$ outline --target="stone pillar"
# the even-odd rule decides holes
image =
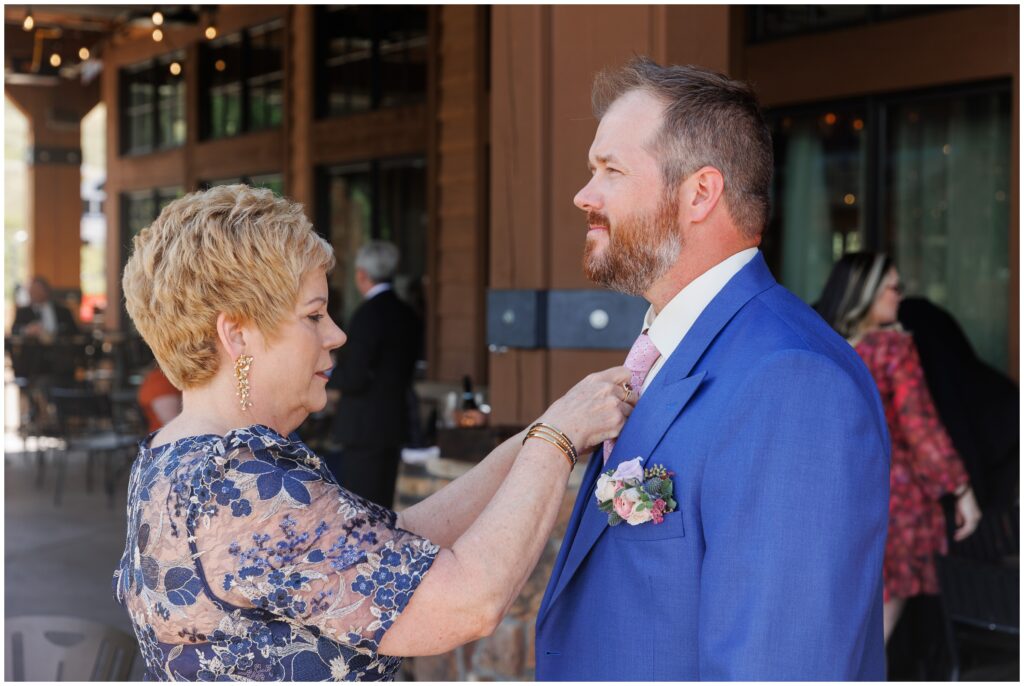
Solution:
[[[46,277],[56,289],[80,289],[80,225],[82,210],[80,185],[81,149],[81,120],[99,101],[98,82],[83,86],[78,83],[62,81],[53,85],[6,85],[6,93],[29,121],[31,140],[28,153],[27,186],[29,197],[27,216],[29,271],[30,275]]]

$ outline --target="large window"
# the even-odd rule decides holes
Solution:
[[[982,359],[1003,370],[1008,364],[1008,319],[1010,274],[1008,256],[1011,100],[1009,86],[1000,83],[950,90],[825,104],[771,114],[776,160],[773,219],[765,238],[765,249],[782,283],[810,303],[819,296],[833,262],[846,252],[862,249],[885,251],[894,256],[908,294],[923,296],[950,311],[963,327]]]
[[[284,36],[283,23],[279,20],[211,41],[202,47],[202,88],[203,138],[215,139],[280,126],[283,114],[283,56]]]
[[[319,116],[341,116],[425,100],[428,48],[428,6],[343,6],[321,6],[317,8],[317,62],[318,68],[317,109]]]
[[[332,312],[342,324],[348,321],[361,300],[354,281],[354,265],[356,252],[363,243],[374,239],[389,240],[396,244],[402,256],[394,285],[396,292],[422,315],[424,310],[423,280],[426,263],[426,237],[427,229],[425,161],[421,158],[391,160],[381,160],[360,164],[335,167],[323,170],[320,176],[322,217],[320,223],[335,249],[338,265],[330,276]]]
[[[184,51],[177,51],[149,61],[120,69],[120,146],[122,154],[138,154],[180,145],[184,144],[186,133],[185,100],[185,85],[184,76],[186,65]]]

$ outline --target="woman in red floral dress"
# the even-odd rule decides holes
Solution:
[[[921,594],[937,594],[939,590],[933,555],[946,553],[945,521],[939,501],[947,492],[956,496],[956,541],[968,537],[977,526],[981,514],[966,472],[935,409],[912,337],[901,329],[896,319],[902,290],[896,268],[886,255],[854,252],[843,257],[833,269],[816,308],[829,323],[855,347],[877,383],[885,410],[891,441],[890,516],[884,568],[884,629],[887,642],[908,598]]]

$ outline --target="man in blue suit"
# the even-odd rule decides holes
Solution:
[[[536,677],[543,680],[884,680],[885,666],[882,624],[882,564],[888,512],[889,439],[876,385],[852,348],[806,305],[775,282],[757,248],[767,219],[772,163],[772,145],[754,94],[746,85],[696,67],[660,67],[644,57],[599,76],[594,87],[594,109],[600,123],[588,156],[593,177],[574,200],[589,218],[584,270],[596,282],[650,301],[643,332],[627,360],[640,401],[615,444],[592,455],[537,621]],[[639,456],[645,467],[660,465],[673,472],[675,509],[658,522],[610,526],[593,493],[599,475]]]

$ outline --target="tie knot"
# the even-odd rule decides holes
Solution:
[[[660,356],[660,352],[646,332],[639,335],[629,352],[624,365],[633,372],[635,377],[640,376],[639,384],[642,384],[648,373]]]

